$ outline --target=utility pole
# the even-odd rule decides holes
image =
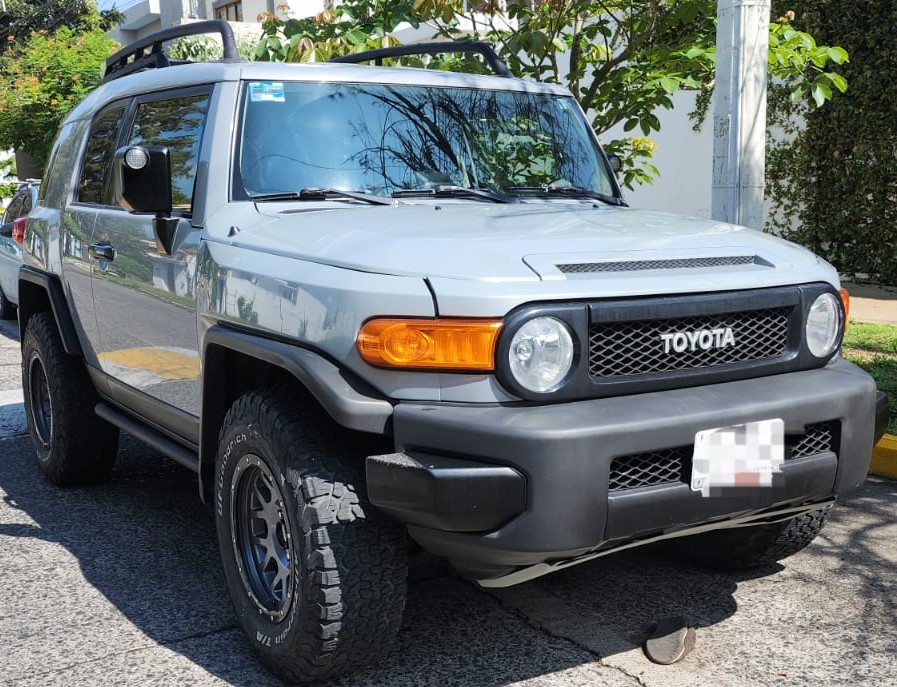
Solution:
[[[770,0],[717,0],[717,53],[713,124],[714,128],[712,214],[714,219],[763,229],[764,212],[766,105]]]

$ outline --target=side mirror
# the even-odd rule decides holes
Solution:
[[[622,162],[620,157],[616,154],[612,154],[608,156],[608,161],[612,171],[617,175],[622,167]]]
[[[115,200],[122,207],[130,212],[139,213],[154,213],[158,217],[169,217],[172,211],[171,170],[169,150],[163,146],[125,146],[116,151],[113,160],[113,171]]]
[[[153,226],[158,252],[171,255],[179,219],[171,217],[172,210],[171,169],[169,149],[164,146],[125,146],[116,151],[113,160],[114,198],[121,207],[133,213],[154,213]]]

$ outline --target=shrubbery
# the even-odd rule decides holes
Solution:
[[[794,139],[770,146],[767,171],[767,195],[776,213],[769,228],[825,257],[842,273],[888,284],[897,284],[897,86],[897,51],[893,46],[893,32],[897,22],[897,3],[863,0],[847,3],[836,0],[788,0],[788,9],[794,9],[798,23],[823,43],[837,43],[848,50],[851,61],[838,69],[850,83],[846,96],[834,98],[824,108],[809,112],[777,89],[770,96],[770,122],[784,127]]]

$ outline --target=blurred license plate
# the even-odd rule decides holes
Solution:
[[[784,458],[784,423],[782,419],[772,419],[700,431],[696,433],[690,486],[693,491],[700,491],[704,497],[719,494],[722,489],[736,487],[768,487],[773,485],[773,475],[780,474]]]

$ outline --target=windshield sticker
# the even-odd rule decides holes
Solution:
[[[284,87],[282,82],[257,82],[249,84],[250,98],[252,102],[285,102]]]

